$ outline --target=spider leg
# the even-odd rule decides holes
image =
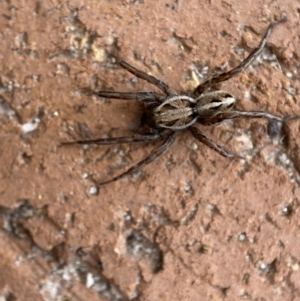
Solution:
[[[132,174],[138,171],[153,161],[161,155],[166,151],[168,150],[175,140],[176,134],[176,132],[172,132],[169,136],[161,146],[153,150],[148,156],[138,163],[120,175],[113,178],[113,179],[103,182],[97,184],[101,186],[118,180],[122,178]]]
[[[156,131],[156,133],[145,135],[141,135],[137,134],[130,136],[111,138],[90,139],[88,140],[78,140],[61,142],[60,145],[64,145],[83,144],[93,144],[104,145],[119,144],[123,143],[142,142],[153,141],[158,139],[162,136],[162,132],[157,133]]]
[[[222,147],[216,143],[205,136],[198,128],[194,127],[190,127],[190,130],[194,137],[198,140],[218,153],[223,156],[229,158],[244,159],[243,157],[230,152],[226,150]]]
[[[163,81],[157,78],[137,69],[124,61],[120,61],[120,63],[121,67],[122,67],[131,73],[140,78],[147,81],[152,84],[156,86],[161,90],[167,95],[169,96],[172,95],[176,95],[177,93],[172,89]]]
[[[204,125],[210,126],[211,125],[216,125],[224,121],[224,120],[242,118],[265,118],[271,120],[275,120],[279,122],[283,122],[284,118],[279,117],[272,114],[260,111],[228,111],[230,112],[225,112],[217,115],[217,116],[210,118],[205,119],[205,118],[199,120],[200,123]]]
[[[222,73],[214,75],[202,83],[195,89],[194,94],[197,96],[201,95],[206,89],[219,83],[227,80],[235,76],[236,76],[249,66],[261,53],[266,43],[268,38],[272,31],[275,26],[281,23],[283,23],[287,21],[287,17],[285,17],[276,22],[271,23],[268,27],[259,44],[258,47],[253,50],[244,61],[241,62],[238,66],[227,72]]]
[[[145,101],[152,100],[156,100],[160,102],[166,97],[161,96],[155,92],[151,91],[133,92],[124,92],[106,91],[96,91],[98,92],[94,92],[94,94],[100,97],[109,98],[119,99],[128,100]]]

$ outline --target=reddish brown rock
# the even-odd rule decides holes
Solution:
[[[155,144],[145,144],[90,147],[86,149],[80,146],[60,147],[59,142],[79,138],[115,136],[137,132],[140,123],[141,109],[134,101],[99,99],[87,93],[93,89],[111,89],[122,91],[153,90],[151,86],[118,67],[117,61],[121,59],[165,81],[177,91],[193,86],[195,68],[204,76],[234,67],[256,46],[269,23],[286,13],[289,21],[276,27],[267,44],[267,51],[240,76],[219,86],[237,97],[238,110],[264,110],[280,116],[300,115],[299,98],[299,18],[300,4],[291,0],[283,2],[190,1],[74,1],[70,3],[5,1],[0,3],[1,64],[0,81],[0,214],[2,225],[0,235],[0,299],[7,300],[154,300],[239,300],[244,297],[253,300],[298,300],[300,248],[299,219],[300,183],[299,170],[299,120],[290,121],[281,129],[274,125],[268,128],[266,121],[246,120],[225,123],[217,127],[203,129],[207,135],[228,149],[247,157],[246,161],[226,159],[194,140],[188,132],[183,132],[169,151],[136,175],[102,187],[96,193],[91,193],[95,180],[105,180],[124,171],[149,153]],[[33,208],[30,214],[23,205],[25,199]]]

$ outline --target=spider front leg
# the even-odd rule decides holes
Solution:
[[[133,92],[125,92],[105,91],[99,91],[92,93],[100,97],[118,99],[128,100],[145,101],[156,101],[156,103],[161,103],[165,97],[160,95],[155,92],[151,91]]]
[[[243,157],[230,152],[226,150],[222,147],[216,143],[205,136],[198,128],[194,127],[190,127],[190,130],[194,137],[198,140],[206,145],[221,155],[227,158],[233,158],[240,159],[244,159]]]
[[[131,73],[142,79],[147,81],[152,84],[156,86],[161,90],[167,95],[169,96],[178,94],[172,89],[163,81],[157,78],[137,69],[124,61],[120,61],[120,65],[125,69]]]
[[[96,139],[82,140],[78,140],[61,142],[61,145],[65,145],[84,144],[90,144],[105,145],[120,144],[125,143],[140,142],[144,142],[157,140],[163,136],[162,132],[152,133],[154,134],[144,135],[140,135],[136,134],[131,136],[120,137],[112,138],[102,138]]]
[[[169,136],[161,146],[153,150],[148,156],[138,163],[120,175],[115,177],[112,179],[104,182],[98,183],[98,186],[100,186],[113,182],[130,175],[135,173],[140,170],[145,166],[152,162],[161,155],[169,149],[174,142],[176,137],[177,132],[172,132]]]
[[[268,27],[259,44],[258,47],[253,50],[244,61],[241,62],[241,64],[231,70],[230,71],[214,75],[199,85],[194,91],[194,95],[198,96],[202,94],[206,89],[215,85],[219,83],[227,80],[235,76],[236,76],[249,66],[261,53],[266,43],[268,38],[272,31],[275,26],[281,23],[283,23],[287,21],[287,17],[285,17],[276,22],[271,23]]]

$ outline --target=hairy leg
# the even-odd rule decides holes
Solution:
[[[229,152],[219,145],[205,136],[198,128],[194,127],[190,127],[190,130],[194,137],[198,140],[206,145],[221,155],[228,158],[244,159],[243,157]]]
[[[103,182],[97,184],[101,186],[118,180],[122,178],[130,175],[140,170],[145,166],[152,162],[166,151],[168,150],[175,140],[176,134],[178,133],[174,132],[169,135],[169,136],[161,146],[155,149],[151,152],[149,156],[148,156],[138,163],[120,175],[115,177],[113,179]]]
[[[227,80],[233,77],[238,75],[240,73],[252,63],[261,53],[266,43],[268,38],[272,31],[275,26],[281,23],[283,23],[287,21],[287,17],[285,17],[276,22],[271,23],[268,27],[259,44],[258,47],[253,50],[245,60],[241,62],[241,64],[231,70],[230,71],[214,75],[202,83],[195,89],[194,94],[197,96],[201,95],[206,89],[215,85],[219,83]]]
[[[228,111],[230,112],[225,112],[218,115],[212,118],[203,119],[199,119],[199,122],[204,125],[210,126],[211,125],[216,125],[224,121],[224,120],[242,118],[263,118],[271,120],[275,120],[281,122],[283,122],[285,119],[266,112],[260,111]]]
[[[120,61],[120,65],[125,69],[131,73],[142,79],[147,81],[152,84],[156,86],[161,90],[167,95],[169,96],[178,94],[172,89],[163,81],[157,78],[137,69],[124,61]]]
[[[100,97],[109,98],[119,99],[128,100],[134,100],[141,101],[154,100],[161,102],[166,97],[161,96],[156,93],[151,91],[133,92],[125,92],[105,91],[98,91],[93,93],[94,94]]]
[[[92,144],[105,145],[118,144],[125,143],[140,142],[144,142],[157,140],[162,137],[162,132],[158,133],[156,133],[145,135],[140,135],[136,134],[131,136],[120,137],[112,138],[103,138],[84,140],[78,140],[61,142],[60,145],[64,145],[85,144]]]

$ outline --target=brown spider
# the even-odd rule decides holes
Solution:
[[[230,152],[229,152],[222,147],[205,136],[198,128],[193,125],[197,122],[203,125],[215,125],[220,123],[225,120],[239,118],[265,118],[283,123],[284,119],[262,111],[231,111],[235,103],[235,98],[227,92],[218,91],[203,93],[209,88],[219,83],[227,80],[237,75],[250,65],[261,53],[272,30],[275,26],[281,23],[286,22],[287,18],[285,17],[278,21],[271,23],[268,27],[259,44],[240,65],[227,72],[214,75],[196,87],[192,95],[178,94],[164,82],[135,68],[124,61],[120,62],[121,67],[138,77],[158,87],[166,95],[161,95],[152,91],[126,92],[101,91],[92,93],[101,97],[130,100],[131,99],[137,100],[142,102],[144,106],[144,114],[142,120],[143,125],[147,127],[147,133],[142,135],[138,134],[126,137],[91,139],[93,140],[80,140],[65,142],[61,144],[95,144],[104,145],[137,142],[144,142],[157,140],[163,136],[167,137],[163,144],[154,150],[144,159],[120,175],[99,184],[102,185],[110,183],[132,174],[138,171],[164,153],[174,143],[177,133],[181,130],[188,128],[195,138],[220,154],[225,157],[232,158],[243,158]]]

